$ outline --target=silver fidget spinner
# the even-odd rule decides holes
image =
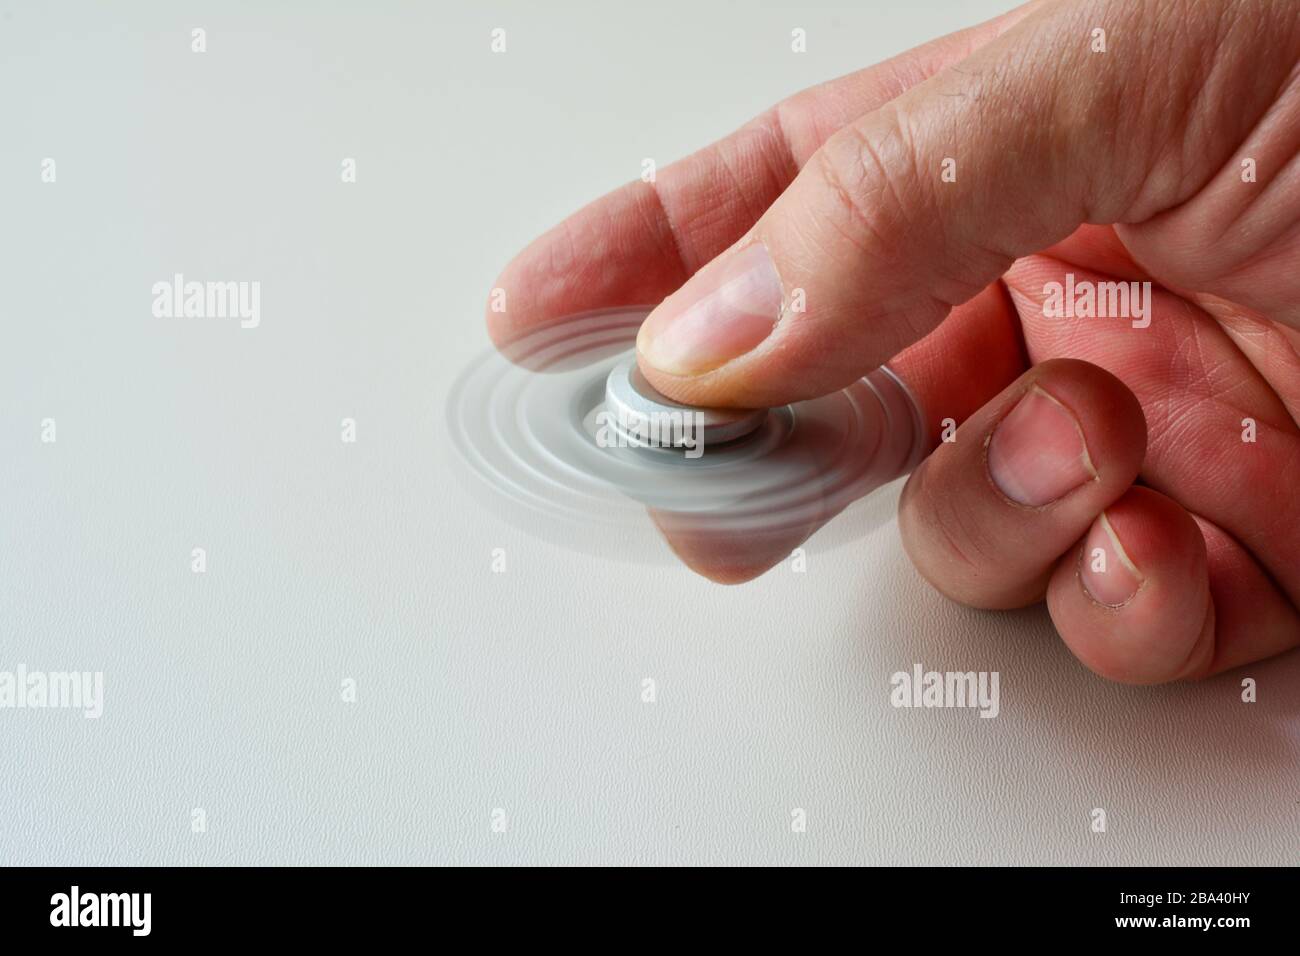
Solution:
[[[687,406],[664,397],[643,378],[635,362],[635,338],[648,308],[619,308],[586,313],[555,321],[473,361],[451,386],[446,420],[471,490],[493,514],[529,534],[569,549],[616,559],[662,562],[666,537],[675,552],[689,551],[696,562],[747,555],[753,564],[771,566],[813,534],[834,543],[859,537],[870,528],[842,513],[877,488],[912,469],[927,448],[921,414],[905,385],[886,367],[833,394],[769,409],[712,409]]]
[[[761,426],[768,416],[768,409],[719,409],[694,407],[675,402],[654,389],[641,372],[634,358],[629,358],[615,366],[606,380],[605,401],[613,426],[627,439],[639,438],[651,445],[681,448],[694,443],[704,446],[726,443],[749,435]],[[647,436],[662,437],[660,441],[647,440]]]

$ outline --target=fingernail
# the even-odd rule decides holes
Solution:
[[[757,242],[709,264],[660,305],[641,326],[636,346],[646,362],[662,372],[677,375],[696,375],[714,369],[752,350],[770,334],[782,312],[783,294],[780,278],[763,243]]]
[[[1080,574],[1085,591],[1098,603],[1113,607],[1124,605],[1135,595],[1143,580],[1142,576],[1126,552],[1104,511],[1086,538]]]
[[[1098,477],[1090,459],[1081,427],[1071,411],[1035,384],[997,426],[989,440],[987,459],[990,477],[1006,497],[1023,505],[1040,506],[1055,501],[1074,489]]]

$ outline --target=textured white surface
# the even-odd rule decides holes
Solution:
[[[1000,2],[836,5],[715,3],[394,5],[360,12],[132,4],[129,10],[0,5],[0,270],[4,294],[0,356],[0,668],[103,670],[107,702],[98,722],[67,711],[0,711],[0,861],[7,863],[379,863],[458,862],[1295,863],[1300,839],[1300,656],[1292,655],[1197,686],[1127,689],[1091,677],[1060,645],[1041,610],[991,616],[950,606],[909,569],[889,516],[897,486],[844,517],[874,528],[858,545],[810,550],[807,574],[780,568],[744,588],[719,588],[672,564],[626,565],[550,548],[501,523],[453,479],[442,411],[451,377],[486,344],[480,308],[501,264],[530,237],[589,198],[639,174],[642,157],[669,161],[740,123],[779,96],[997,12]],[[262,282],[262,326],[242,331],[229,321],[153,319],[150,286],[174,274]],[[893,710],[888,675],[918,662],[929,668],[1001,672],[1001,716],[985,721],[968,710]],[[508,54],[488,53],[488,32],[507,28]],[[1257,678],[1260,703],[1241,704],[1238,682]],[[793,27],[808,29],[808,54],[788,52]],[[191,27],[208,29],[208,53],[190,53]],[[1108,833],[1089,833],[1091,808],[1107,808]],[[356,156],[359,182],[340,184],[340,161]],[[357,444],[339,442],[340,418],[357,419]],[[208,573],[190,573],[190,550],[207,548]],[[42,158],[57,159],[57,184],[39,182]],[[45,417],[57,418],[57,444],[38,440]],[[806,809],[807,833],[791,833],[791,809]],[[357,703],[339,700],[344,677],[358,681]],[[208,832],[190,832],[194,807],[207,811]],[[641,703],[643,678],[656,680],[657,702]],[[496,547],[506,549],[507,573],[490,573]],[[507,832],[490,831],[494,807],[506,811]]]

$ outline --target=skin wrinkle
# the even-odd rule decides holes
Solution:
[[[1053,179],[1063,184],[1051,201],[1077,204],[1079,221],[1091,221],[1090,197],[1099,194],[1093,187],[1089,165],[1081,168],[1076,158],[1079,143],[1096,136],[1097,119],[1078,108],[1079,76],[1087,73],[1088,60],[1077,61],[1089,47],[1079,44],[1090,37],[1091,24],[1082,10],[1074,10],[1070,22],[1059,16],[1043,18],[1053,29],[1043,44],[1034,46],[1027,54],[1032,57],[1036,74],[1043,78],[1035,93],[1047,101],[1047,109],[1041,115],[1021,102],[1013,86],[1002,98],[1001,106],[1012,105],[1019,111],[1021,121],[1015,125],[1029,140],[1025,145],[1029,156],[1039,156],[1059,172]],[[1092,82],[1088,84],[1094,103],[1102,103],[1096,92],[1102,83]],[[1112,83],[1110,71],[1104,71],[1100,79]],[[1033,250],[1014,250],[1019,256]],[[1061,55],[1061,51],[1073,51],[1073,56]]]
[[[815,153],[812,161],[819,165],[821,174],[841,209],[846,212],[848,221],[860,225],[863,235],[858,235],[846,229],[831,216],[826,221],[841,237],[862,255],[871,259],[881,258],[874,250],[889,247],[886,237],[877,231],[871,220],[844,181],[840,163],[835,161],[827,150]],[[870,238],[870,244],[862,236]]]
[[[864,258],[889,260],[878,253],[893,246],[874,225],[871,212],[863,207],[862,189],[851,188],[841,170],[842,161],[836,162],[828,157],[824,162],[824,180],[832,188],[849,215],[850,221],[858,223],[871,239],[866,241],[842,227],[832,219],[827,223],[847,242],[857,249]],[[903,196],[896,184],[896,167],[889,164],[876,144],[858,126],[851,124],[841,131],[840,136],[851,140],[856,148],[853,154],[860,168],[874,167],[878,179],[892,204],[889,208],[900,211],[894,218],[905,227],[909,222],[944,222],[944,216],[929,216],[914,203],[904,204]],[[907,133],[908,126],[904,112],[891,103],[888,108],[891,138],[898,142],[903,153],[909,157],[913,182],[926,182],[927,178],[920,176],[914,137]],[[943,292],[930,287],[924,290],[926,298],[942,306],[941,315],[978,294],[982,290],[950,278],[951,291]],[[863,178],[871,180],[870,174],[866,173]],[[919,331],[930,331],[928,326]],[[825,250],[833,255],[835,250]]]
[[[1201,62],[1197,71],[1204,78],[1194,88],[1187,111],[1190,128],[1180,141],[1180,171],[1196,167],[1195,144],[1221,137],[1219,130],[1232,128],[1232,119],[1212,109],[1214,104],[1223,100],[1220,91],[1224,85],[1224,72],[1230,73],[1241,67],[1219,54],[1222,49],[1234,50],[1232,46],[1224,46],[1228,35],[1239,21],[1233,18],[1233,4],[1210,5],[1217,8],[1218,20],[1214,43],[1200,46]],[[1185,174],[1174,178],[1181,183],[1178,193],[1182,195],[1194,194],[1212,180],[1212,176],[1198,181],[1188,182]],[[1249,137],[1248,129],[1242,139]]]
[[[1172,287],[1166,291],[1201,308],[1225,333],[1282,403],[1284,414],[1290,416],[1290,423],[1300,424],[1297,413],[1300,409],[1300,354],[1291,338],[1293,330],[1273,323],[1235,303],[1208,293],[1197,293]],[[1259,355],[1253,350],[1245,349],[1238,340],[1248,322],[1261,333],[1275,342]],[[1287,376],[1294,376],[1296,395],[1283,394],[1284,380]],[[1261,421],[1266,420],[1256,409],[1251,417]],[[1269,375],[1275,364],[1284,364],[1274,375]],[[1284,347],[1284,355],[1277,352],[1278,342]],[[1065,267],[1070,267],[1066,260],[1056,259]],[[1270,420],[1274,410],[1265,410]],[[1272,423],[1281,429],[1281,419]],[[1261,367],[1261,360],[1269,364],[1269,368]],[[1162,287],[1156,283],[1156,291]]]
[[[830,134],[823,134],[821,112],[812,105],[813,98],[805,91],[779,103],[772,109],[777,117],[777,125],[787,145],[790,160],[797,175],[814,151]],[[804,139],[808,139],[808,148],[804,144]]]
[[[1294,623],[1300,628],[1300,602],[1285,589],[1268,567],[1254,558],[1247,545],[1226,529],[1196,513],[1188,511],[1202,529],[1202,535],[1207,547],[1207,561],[1221,554],[1232,557],[1232,546],[1237,547],[1238,553],[1246,555],[1246,562],[1261,574],[1267,585],[1271,588]],[[1206,672],[1188,679],[1200,679],[1211,676],[1220,669],[1224,650],[1224,643],[1216,640],[1214,650],[1206,667]],[[1205,534],[1204,527],[1212,529],[1212,534]],[[1211,584],[1211,598],[1213,588]]]
[[[1292,341],[1281,328],[1258,318],[1234,310],[1228,302],[1202,300],[1198,303],[1212,314],[1245,357],[1267,381],[1284,405],[1291,422],[1300,426],[1300,357]]]
[[[1249,102],[1258,103],[1260,112],[1243,126],[1240,97],[1220,97],[1227,105],[1227,112],[1215,122],[1205,116],[1205,104],[1216,82],[1222,87],[1222,73],[1245,69],[1240,63],[1216,55],[1227,32],[1221,27],[1224,11],[1220,10],[1220,28],[1215,45],[1205,47],[1205,59],[1209,61],[1209,75],[1198,86],[1192,101],[1186,109],[1190,126],[1180,138],[1182,164],[1185,168],[1189,163],[1187,157],[1190,151],[1192,165],[1199,159],[1195,143],[1220,143],[1230,139],[1236,145],[1224,158],[1223,162],[1211,175],[1189,184],[1184,176],[1180,177],[1179,202],[1188,200],[1231,168],[1234,176],[1239,158],[1239,148],[1257,135],[1260,128],[1272,114],[1284,108],[1279,96],[1292,85],[1297,74],[1297,66],[1294,62],[1288,74],[1263,96],[1256,90]],[[1212,248],[1225,238],[1234,220],[1245,215],[1244,207],[1214,236],[1202,236],[1198,246]],[[1211,278],[1216,276],[1204,261],[1196,267],[1203,278],[1208,272]],[[1129,217],[1126,221],[1138,222],[1155,214],[1156,209],[1141,217]],[[1235,137],[1224,135],[1224,128],[1231,130],[1240,126],[1240,134]],[[1171,211],[1177,204],[1165,203],[1165,211]],[[1292,58],[1300,56],[1300,47],[1292,51]],[[1295,39],[1290,39],[1290,46],[1296,46]]]
[[[1156,403],[1165,414],[1160,426],[1152,424],[1149,431],[1148,460],[1142,471],[1143,476],[1157,490],[1167,491],[1166,483],[1153,480],[1152,470],[1163,471],[1169,466],[1161,464],[1167,458],[1177,459],[1186,447],[1210,443],[1209,453],[1195,456],[1200,460],[1214,463],[1219,444],[1206,435],[1201,409],[1206,406],[1234,408],[1238,415],[1249,414],[1258,420],[1258,415],[1224,400],[1225,395],[1251,384],[1240,380],[1225,387],[1215,387],[1213,371],[1228,366],[1228,359],[1217,363],[1207,363],[1201,337],[1205,330],[1193,323],[1193,334],[1181,342],[1170,363],[1169,374],[1179,380],[1182,390],[1169,388]],[[1263,572],[1278,585],[1278,591],[1297,607],[1300,591],[1287,586],[1275,573],[1272,566],[1277,559],[1270,559],[1267,539],[1259,540],[1269,529],[1262,529],[1256,534],[1244,534],[1232,522],[1216,524],[1236,539],[1243,542]],[[1221,472],[1210,470],[1202,473],[1219,491],[1217,497],[1238,492],[1238,479],[1226,462]],[[1300,467],[1300,442],[1283,445],[1283,455],[1289,448],[1296,467]],[[1195,349],[1198,360],[1178,362],[1177,356],[1187,354],[1189,346]],[[1294,427],[1286,437],[1296,438]]]
[[[968,251],[965,256],[967,264],[976,259],[975,253],[983,253],[990,261],[989,271],[1004,272],[1015,258],[981,243],[982,233],[979,238],[964,236],[964,242],[956,244],[958,252],[953,253],[948,228],[950,218],[939,213],[941,203],[935,191],[944,187],[934,177],[924,175],[920,165],[920,151],[911,116],[905,108],[896,106],[891,110],[894,121],[891,127],[900,142],[903,153],[910,159],[911,183],[931,183],[932,191],[915,190],[931,201],[925,208],[914,199],[910,204],[910,218],[905,222],[916,223],[915,229],[937,227],[944,237],[945,253],[936,257],[936,277],[945,283],[939,290],[933,286],[927,290],[929,298],[941,304],[946,311],[964,303],[978,295],[984,289],[960,278],[952,263],[964,245]],[[883,171],[884,161],[863,135],[858,134],[864,149],[871,150],[871,160]],[[902,202],[897,189],[893,189],[896,204]],[[986,270],[973,269],[967,265],[967,275]],[[960,161],[957,172],[960,177]]]
[[[1219,284],[1225,286],[1260,282],[1260,273],[1270,268],[1289,269],[1296,247],[1300,245],[1300,219],[1283,223],[1272,234],[1263,234],[1264,243],[1240,250],[1238,263],[1226,263],[1227,268],[1217,273],[1210,271],[1210,277]],[[1243,220],[1232,235],[1225,235],[1221,242],[1231,245],[1260,239],[1261,233],[1258,223]],[[1293,189],[1300,183],[1300,148],[1285,165],[1284,171],[1298,173],[1286,185]],[[1295,120],[1300,125],[1300,109]],[[1267,183],[1264,190],[1273,184]]]
[[[902,175],[908,177],[906,181],[912,184],[922,184],[932,180],[923,174],[920,164],[921,151],[913,131],[914,116],[904,109],[892,105],[877,113],[887,112],[892,121],[889,126],[890,136],[898,141],[898,151],[907,162],[908,167]],[[870,150],[870,160],[883,172],[883,157],[878,154],[860,129],[854,126],[854,130],[862,148]],[[908,204],[903,201],[896,187],[897,172],[894,177],[886,177],[886,185],[891,189],[896,207],[907,210]],[[912,213],[919,221],[924,219],[923,211],[912,208]]]
[[[1041,89],[1051,91],[1053,100],[1060,101],[1055,91],[1067,87],[1052,75],[1061,69],[1063,58],[1047,56],[1035,47],[1015,51],[1016,66],[1009,65],[1005,58],[970,64],[970,69],[954,68],[954,72],[975,81],[967,91],[967,97],[973,105],[957,114],[958,121],[970,128],[955,130],[952,135],[955,141],[977,141],[988,124],[987,110],[994,107],[998,112],[1015,111],[1024,121],[1013,125],[1025,142],[1001,141],[991,146],[999,154],[1046,158],[1052,166],[1064,169],[1069,167],[1068,159],[1076,150],[1073,136],[1056,137],[1056,128],[1071,126],[1058,116],[1055,122],[1045,123],[1033,115],[1009,80],[1025,57],[1042,60],[1036,68],[1046,77]],[[996,188],[1004,203],[1016,202],[1020,207],[1017,221],[1033,223],[1032,230],[1022,228],[1011,243],[994,245],[979,223],[970,217],[953,216],[959,222],[970,222],[971,228],[964,231],[963,240],[993,256],[995,261],[1008,265],[1018,257],[1039,247],[1038,237],[1052,234],[1041,218],[1040,206],[1045,197],[1038,195],[1023,197],[1018,190]],[[978,156],[989,152],[984,147],[965,150]],[[1072,191],[1067,187],[1051,198],[1054,203],[1061,194],[1069,195]],[[1053,113],[1064,113],[1059,107],[1053,107]],[[1058,177],[1058,181],[1069,182],[1068,178]]]
[[[1184,62],[1174,65],[1180,74],[1170,82],[1167,64],[1160,57],[1152,55],[1159,37],[1170,35],[1169,45],[1177,44],[1179,49],[1187,48],[1192,33],[1186,22],[1186,15],[1178,16],[1171,5],[1157,1],[1156,29],[1145,31],[1143,37],[1145,48],[1141,61],[1145,66],[1142,89],[1164,87],[1166,103],[1161,115],[1187,116],[1188,127],[1177,124],[1153,124],[1148,131],[1153,138],[1144,145],[1145,164],[1127,164],[1142,169],[1144,174],[1128,211],[1132,219],[1146,218],[1136,212],[1148,206],[1154,208],[1166,205],[1165,194],[1183,195],[1183,190],[1175,185],[1184,182],[1187,165],[1187,141],[1199,120],[1198,108],[1203,104],[1210,72],[1205,69],[1202,54],[1202,65],[1190,70],[1195,76],[1190,92],[1186,87],[1186,74],[1189,69]],[[1172,170],[1167,167],[1172,163],[1177,167]],[[1124,89],[1126,93],[1139,91]]]
[[[909,498],[915,496],[926,502],[926,506],[910,509],[908,513],[925,521],[943,538],[948,547],[947,553],[957,558],[960,563],[971,571],[974,577],[979,577],[987,566],[988,554],[968,527],[965,527],[961,510],[952,508],[949,496],[943,495],[941,488],[937,494],[932,492],[929,469],[923,469],[916,487],[908,491]],[[954,599],[959,599],[943,587],[941,583],[932,581],[936,588]],[[968,541],[974,548],[977,556],[969,554],[961,541]],[[959,534],[953,532],[954,523]]]
[[[1230,74],[1241,67],[1233,57],[1231,46],[1227,56],[1221,55],[1226,33],[1230,31],[1231,23],[1225,28],[1225,16],[1230,16],[1230,4],[1212,5],[1217,16],[1213,42],[1199,45],[1200,63],[1186,68],[1198,78],[1192,89],[1189,102],[1182,108],[1188,119],[1188,127],[1179,138],[1174,150],[1167,138],[1157,156],[1176,154],[1178,158],[1177,172],[1167,177],[1175,185],[1171,192],[1180,198],[1194,195],[1212,181],[1213,175],[1189,179],[1187,171],[1199,165],[1200,144],[1224,141],[1223,130],[1230,130],[1241,121],[1239,115],[1210,115],[1218,93],[1222,89],[1224,73]],[[1178,27],[1183,25],[1173,5],[1167,4],[1166,21],[1173,20]],[[1250,126],[1241,131],[1240,141],[1249,136]],[[1230,161],[1231,151],[1224,159]]]
[[[1224,201],[1221,189],[1189,201],[1190,209],[1205,209],[1193,227],[1195,262],[1189,261],[1190,253],[1176,259],[1162,253],[1162,272],[1187,284],[1210,285],[1251,281],[1250,272],[1256,272],[1271,261],[1292,255],[1287,237],[1300,241],[1300,224],[1293,223],[1274,240],[1275,251],[1261,250],[1255,242],[1240,249],[1240,240],[1257,232],[1249,221],[1251,211],[1279,179],[1280,174],[1265,179],[1263,189],[1251,190],[1246,204]],[[1253,139],[1257,150],[1260,138],[1269,139],[1279,122],[1279,114],[1300,113],[1300,90],[1289,80],[1278,89],[1296,91],[1289,102],[1274,102],[1254,126],[1242,137],[1241,144],[1208,181],[1206,185],[1226,177],[1234,181],[1239,174],[1241,151]],[[1184,207],[1179,207],[1160,219],[1155,227],[1157,239],[1170,228],[1167,216],[1184,216]],[[1131,236],[1149,248],[1153,239],[1150,229],[1134,225]],[[1238,254],[1231,260],[1220,254],[1209,255],[1209,250],[1220,250],[1224,244],[1235,247]],[[1193,300],[1205,295],[1185,288],[1170,287],[1171,291]],[[1298,151],[1294,149],[1284,168],[1293,166]],[[1116,232],[1128,248],[1124,236],[1130,232],[1121,226]],[[1283,116],[1280,123],[1294,125]],[[1133,260],[1138,261],[1138,255],[1130,250]]]
[[[558,234],[562,237],[562,241],[552,243],[548,249],[547,273],[551,277],[562,277],[569,274],[579,260],[575,253],[575,243],[573,234],[574,226],[570,220],[564,220],[558,230]]]
[[[748,219],[757,220],[763,213],[766,207],[751,200],[750,193],[743,188],[744,178],[737,173],[735,166],[736,161],[747,156],[743,140],[737,143],[741,148],[733,150],[724,150],[718,149],[714,151],[718,165],[730,181],[730,189],[720,190],[722,194],[736,196]],[[779,195],[788,186],[788,182],[777,181],[770,184],[776,186],[775,193]],[[752,136],[756,128],[751,123],[742,129],[742,136]],[[766,172],[770,174],[771,170],[764,156],[763,163]],[[760,147],[760,155],[767,152]]]
[[[1215,633],[1217,625],[1215,607],[1212,595],[1207,593],[1205,619],[1200,632],[1182,663],[1174,672],[1176,680],[1199,680],[1208,675],[1208,670],[1213,664],[1219,652]]]
[[[761,143],[757,148],[757,161],[763,165],[768,173],[773,195],[779,195],[795,177],[790,170],[796,165],[792,149],[779,119],[779,106],[754,119],[740,131],[771,145],[766,149]],[[683,270],[683,281],[716,256],[742,239],[744,234],[731,237],[727,245],[704,255],[693,248],[688,248],[687,234],[700,234],[702,230],[681,228],[671,210],[665,191],[658,182],[650,182],[650,186],[661,209],[674,244],[675,255]],[[752,191],[741,188],[744,181],[737,173],[731,153],[741,158],[746,155],[745,142],[741,140],[733,144],[737,148],[730,150],[716,144],[694,158],[709,163],[711,169],[721,168],[731,180],[733,188],[729,189],[721,187],[711,190],[711,195],[722,198],[723,204],[731,197],[740,197],[747,218],[756,219],[760,211],[750,205],[749,196]],[[734,214],[715,206],[721,223],[737,220]],[[773,157],[781,157],[786,170],[778,170],[772,163]],[[674,169],[676,162],[665,173],[676,176]],[[698,214],[689,221],[698,223],[702,217]]]
[[[779,175],[774,168],[774,178],[782,182],[782,190],[797,176],[802,164],[797,161],[794,143],[787,125],[782,105],[778,105],[769,111],[770,119],[766,121],[765,128],[772,137],[775,148],[773,155],[783,159],[785,168]]]
[[[1163,384],[1158,391],[1149,391],[1148,400],[1143,406],[1149,422],[1148,465],[1158,467],[1164,459],[1166,448],[1177,449],[1189,443],[1188,434],[1199,436],[1203,430],[1200,419],[1203,407],[1225,404],[1222,399],[1229,390],[1215,385],[1214,369],[1228,367],[1230,358],[1211,364],[1202,340],[1205,330],[1193,319],[1190,323],[1191,334],[1181,338],[1171,352],[1163,374],[1153,377]],[[1228,387],[1234,391],[1252,383],[1237,380]],[[1144,473],[1149,477],[1149,469],[1144,468]]]
[[[1287,178],[1287,174],[1300,172],[1300,151],[1293,147],[1290,157],[1275,171],[1267,167],[1261,172],[1266,178],[1261,188],[1249,190],[1246,203],[1228,205],[1228,213],[1212,235],[1206,237],[1206,244],[1211,248],[1223,243],[1245,247],[1240,262],[1229,264],[1228,269],[1218,275],[1218,279],[1232,279],[1242,268],[1259,262],[1254,254],[1273,244],[1285,245],[1289,233],[1295,239],[1296,223],[1280,221],[1276,230],[1262,231],[1253,225],[1261,217],[1256,213],[1278,202],[1277,192],[1284,190],[1296,177]],[[1293,73],[1274,105],[1250,132],[1243,143],[1243,149],[1249,140],[1262,138],[1266,143],[1270,136],[1268,130],[1283,125],[1294,128],[1300,117],[1300,74]],[[1216,175],[1239,176],[1241,156],[1239,148]],[[1241,240],[1250,240],[1249,245]]]
[[[1218,15],[1217,29],[1213,45],[1201,47],[1202,60],[1199,68],[1205,78],[1195,91],[1189,112],[1191,131],[1183,143],[1183,168],[1195,165],[1195,155],[1189,156],[1189,141],[1193,143],[1217,136],[1216,130],[1233,128],[1235,118],[1224,104],[1230,99],[1221,95],[1224,85],[1224,73],[1230,74],[1240,67],[1237,62],[1241,57],[1231,52],[1238,48],[1230,42],[1231,35],[1241,28],[1251,32],[1251,23],[1236,15],[1242,7],[1232,4],[1211,5]],[[1201,182],[1184,183],[1183,190],[1193,193],[1212,181],[1212,177]],[[1249,137],[1251,130],[1257,128],[1262,116],[1257,118],[1242,137],[1243,141]],[[1229,64],[1219,52],[1226,49],[1235,60]],[[1268,101],[1271,105],[1277,91]]]
[[[744,157],[748,154],[746,137],[761,141],[757,148],[757,160],[768,171],[772,197],[778,195],[789,185],[798,170],[793,151],[782,124],[779,105],[752,120],[738,131],[743,138],[729,142],[714,144],[689,159],[706,164],[709,169],[722,169],[730,179],[733,189],[718,187],[709,191],[711,196],[720,198],[721,204],[707,208],[717,210],[722,222],[736,221],[737,217],[723,208],[727,202],[734,201],[741,203],[746,218],[756,219],[763,210],[753,206],[750,197],[753,190],[743,189],[744,179],[736,173],[733,156]],[[645,184],[650,186],[662,211],[674,242],[677,260],[683,267],[683,281],[717,255],[744,237],[743,233],[733,236],[722,248],[703,253],[692,246],[685,237],[700,231],[684,229],[670,209],[675,204],[667,198],[672,189],[665,190],[659,180]],[[677,162],[666,168],[664,178],[669,187],[681,168]],[[779,158],[786,169],[778,169],[772,162],[773,158]],[[702,217],[697,214],[689,220],[697,223]]]
[[[1190,322],[1191,334],[1179,340],[1177,349],[1171,352],[1169,374],[1179,382],[1184,393],[1197,399],[1185,408],[1186,415],[1194,415],[1207,401],[1233,409],[1240,415],[1249,415],[1258,419],[1259,409],[1232,401],[1233,394],[1251,389],[1269,391],[1266,382],[1253,381],[1234,374],[1218,374],[1230,368],[1233,358],[1247,358],[1233,345],[1231,354],[1217,361],[1210,359],[1210,351],[1202,340],[1209,330],[1200,318],[1194,316]],[[1216,322],[1214,327],[1223,332],[1231,343],[1231,338]]]
[[[899,331],[895,333],[892,353],[896,355],[909,346],[918,342],[935,329],[936,325],[954,309],[952,304],[926,290],[919,290],[919,299],[915,299],[905,315],[898,319]],[[856,318],[860,321],[870,320],[872,316],[859,314]]]
[[[972,222],[972,228],[961,229],[960,242],[954,243],[948,230],[949,224],[965,223],[970,217],[942,215],[942,190],[947,186],[932,175],[923,175],[919,162],[920,149],[915,144],[926,137],[917,137],[907,107],[900,106],[895,109],[897,128],[911,162],[913,181],[932,184],[930,190],[917,190],[931,202],[927,209],[912,211],[912,220],[931,230],[937,225],[944,237],[945,253],[935,257],[934,271],[944,278],[952,290],[935,293],[935,297],[951,308],[970,300],[982,290],[983,286],[974,286],[967,280],[960,280],[955,273],[954,261],[965,246],[962,265],[970,275],[988,271],[1004,272],[1017,257],[1006,248],[993,246],[977,222]],[[955,67],[955,72],[975,80],[974,93],[970,98],[977,103],[985,99],[987,94],[979,91],[990,84],[989,75],[993,75],[993,83],[1000,83],[996,62],[992,71],[968,72]],[[987,258],[988,266],[982,270],[970,267],[980,254]],[[970,122],[970,110],[964,109],[955,116],[958,124]],[[1011,104],[1019,108],[1018,98],[1003,96],[998,105]],[[970,137],[958,129],[950,137],[958,143]],[[959,155],[957,173],[959,182],[963,171]],[[1048,231],[1039,224],[1036,228],[1038,235]],[[1033,209],[1037,204],[1036,196],[1028,205]],[[953,252],[954,244],[959,252]]]
[[[1195,48],[1202,52],[1200,65],[1182,64],[1181,72],[1170,81],[1166,58],[1154,54],[1179,42],[1179,37],[1200,36],[1191,30],[1185,12],[1175,3],[1163,3],[1162,25],[1150,26],[1143,19],[1135,29],[1149,48],[1138,59],[1144,70],[1140,83],[1134,84],[1126,74],[1117,91],[1116,113],[1120,131],[1114,141],[1145,143],[1135,155],[1146,157],[1143,162],[1126,161],[1118,164],[1119,168],[1144,170],[1124,210],[1094,211],[1088,221],[1142,221],[1187,199],[1211,180],[1212,176],[1189,180],[1186,171],[1199,165],[1205,144],[1224,143],[1223,129],[1240,124],[1240,110],[1234,112],[1229,123],[1214,124],[1205,107],[1221,85],[1222,74],[1241,67],[1219,53],[1224,35],[1222,10],[1219,14],[1214,42],[1200,42]],[[1157,114],[1163,117],[1187,117],[1186,127],[1177,122],[1146,123],[1121,106],[1129,96],[1167,99],[1166,108]]]
[[[1110,158],[1106,163],[1082,162],[1079,158],[1074,159],[1075,174],[1083,177],[1081,221],[1091,223],[1116,218],[1113,213],[1119,211],[1102,207],[1097,197],[1110,196],[1116,168],[1123,168],[1124,164],[1115,157],[1129,140],[1124,131],[1124,102],[1128,94],[1125,84],[1108,75],[1104,88],[1106,95],[1096,98],[1091,120],[1095,130],[1098,124],[1097,114],[1101,114],[1100,128],[1105,131],[1100,144]],[[1140,184],[1132,195],[1104,200],[1110,205],[1124,208],[1132,205],[1136,196],[1140,196],[1142,189]],[[1150,88],[1160,88],[1153,84],[1144,90],[1143,96],[1151,96]],[[1080,91],[1075,90],[1074,96],[1080,95]],[[1127,78],[1127,71],[1121,71]]]
[[[837,136],[853,145],[852,151],[837,151],[829,164],[828,172],[847,209],[874,234],[870,226],[872,210],[867,207],[867,200],[877,207],[892,210],[891,220],[905,224],[909,207],[896,185],[902,164],[892,166],[881,153],[880,147],[856,124],[849,124]],[[915,176],[916,158],[908,154],[909,144],[902,130],[904,125],[899,110],[885,106],[874,115],[888,119],[887,133],[881,140],[882,145],[896,141],[903,147],[902,151]],[[878,187],[871,197],[864,196],[860,185],[865,183],[875,183]],[[847,168],[858,174],[852,177],[846,174]],[[888,198],[889,206],[879,200]],[[852,165],[845,162],[851,155]],[[870,175],[873,167],[876,175]]]
[[[1227,528],[1194,511],[1187,511],[1197,523],[1208,525],[1226,541],[1240,550],[1251,567],[1255,568],[1278,596],[1282,603],[1295,619],[1300,624],[1300,596],[1291,593],[1289,589],[1283,587],[1282,582],[1269,566],[1257,558],[1247,543]],[[1215,540],[1214,545],[1219,549],[1227,549],[1222,541]],[[1210,550],[1207,543],[1206,550]]]
[[[648,188],[648,194],[653,201],[648,210],[639,203],[635,206],[645,225],[648,233],[654,235],[659,247],[661,255],[666,255],[677,264],[685,275],[689,275],[689,270],[675,225],[656,183],[650,182],[645,184]],[[658,212],[658,218],[654,217],[654,212]]]

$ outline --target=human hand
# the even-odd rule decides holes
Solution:
[[[498,344],[576,311],[667,298],[642,327],[637,346],[641,368],[656,388],[678,401],[715,406],[770,406],[829,393],[888,361],[920,398],[937,449],[911,476],[900,503],[900,527],[911,560],[940,591],[970,606],[1007,609],[1045,599],[1059,634],[1083,662],[1103,676],[1136,684],[1200,677],[1286,650],[1300,642],[1300,500],[1289,484],[1300,472],[1300,8],[1288,0],[1040,2],[793,97],[714,145],[594,203],[539,239],[511,263],[497,285],[512,291],[510,313],[489,313],[489,328]],[[1055,317],[1056,287],[1119,292],[1109,281],[1139,284],[1122,317]]]

